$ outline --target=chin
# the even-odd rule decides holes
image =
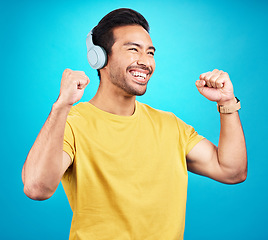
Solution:
[[[145,91],[141,92],[138,92],[134,95],[138,96],[141,96],[145,94],[147,89]]]
[[[142,87],[144,88],[135,88],[129,89],[129,91],[130,89],[129,94],[137,96],[141,96],[145,94],[147,89],[147,86]]]

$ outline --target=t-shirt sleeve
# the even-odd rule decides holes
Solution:
[[[187,155],[197,143],[204,139],[204,137],[198,134],[193,127],[187,124],[177,117],[175,115],[177,122],[177,124],[179,129],[181,141],[183,142],[183,144],[185,151],[185,155]]]
[[[188,141],[186,143],[186,155],[191,151],[194,146],[202,140],[204,139],[204,137],[198,134],[192,126],[188,125],[187,126],[187,130],[186,132],[188,137]]]
[[[63,151],[64,151],[71,157],[72,161],[73,161],[75,153],[75,144],[73,131],[71,126],[69,122],[67,120],[65,127],[64,138],[63,147]]]

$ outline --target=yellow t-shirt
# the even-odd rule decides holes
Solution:
[[[64,150],[73,158],[73,163],[63,176],[62,182],[73,212],[73,216],[70,234],[70,240],[178,240],[183,239],[187,189],[187,167],[185,158],[187,154],[203,137],[197,134],[193,128],[179,119],[173,114],[154,109],[136,101],[135,113],[131,116],[120,116],[108,113],[99,109],[87,102],[78,104],[72,108],[67,120],[64,141]]]

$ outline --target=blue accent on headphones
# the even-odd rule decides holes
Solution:
[[[93,44],[92,35],[92,29],[88,34],[86,39],[87,51],[87,58],[90,65],[93,69],[100,69],[104,67],[106,65],[107,61],[107,55],[105,50],[101,47]]]

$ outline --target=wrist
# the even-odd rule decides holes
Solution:
[[[218,101],[217,108],[219,112],[220,113],[224,114],[228,114],[233,113],[239,110],[240,109],[241,109],[240,101],[239,99],[235,97],[235,98],[229,101],[225,101],[224,103],[219,103]]]
[[[218,105],[221,106],[228,106],[233,105],[237,103],[237,99],[234,95],[232,98],[228,100],[222,101],[217,102]]]
[[[67,111],[69,112],[72,106],[72,105],[69,104],[64,102],[65,101],[62,101],[59,99],[54,103],[52,108],[56,110],[60,110]]]

